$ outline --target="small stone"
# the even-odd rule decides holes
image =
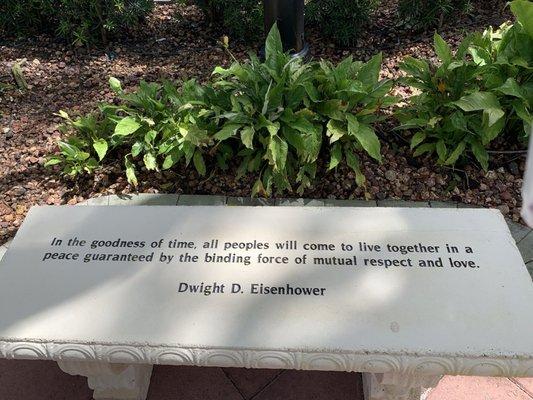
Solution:
[[[16,186],[12,188],[12,193],[16,196],[21,196],[25,194],[26,193],[26,189],[24,187],[20,186]]]
[[[396,172],[391,170],[387,170],[385,173],[385,178],[390,181],[394,181],[395,180],[397,176]]]
[[[513,200],[512,199],[513,197],[512,196],[508,191],[504,191],[506,192],[501,193],[501,198],[507,201]]]
[[[520,174],[518,166],[516,162],[512,162],[508,164],[509,170],[513,175],[518,175]]]
[[[10,214],[13,210],[4,202],[0,202],[0,216],[7,215],[5,214]]]
[[[22,215],[27,211],[27,207],[26,206],[22,204],[18,204],[15,211],[17,215]]]

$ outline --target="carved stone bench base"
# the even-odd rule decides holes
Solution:
[[[441,376],[435,375],[419,375],[395,373],[363,373],[363,383],[365,400],[425,400],[430,390],[436,386],[441,378]]]
[[[80,375],[88,377],[88,386],[94,390],[94,399],[97,400],[111,399],[116,400],[145,400],[147,396],[152,370],[152,365],[117,364],[101,362],[58,361],[59,367],[65,372],[72,375]]]

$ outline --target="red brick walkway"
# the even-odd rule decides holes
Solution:
[[[303,371],[251,370],[236,368],[211,368],[155,366],[152,377],[148,400],[326,400],[363,400],[361,374],[351,373]],[[92,392],[88,389],[85,377],[67,375],[60,370],[54,362],[0,360],[0,400],[90,400]],[[533,400],[533,379],[484,378],[480,377],[445,377],[431,393],[428,400]]]
[[[360,374],[352,373],[304,371],[252,370],[236,368],[211,368],[155,366],[152,376],[148,400],[272,400],[276,399],[291,400],[362,400],[362,383]],[[60,370],[54,362],[42,361],[26,361],[0,360],[0,400],[90,400],[92,393],[89,389],[85,378],[67,375]]]

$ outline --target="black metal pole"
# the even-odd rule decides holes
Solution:
[[[305,41],[304,32],[304,0],[264,0],[264,14],[265,32],[268,34],[273,25],[277,22],[283,44],[284,50],[290,52],[295,56],[305,57],[308,53],[309,49]]]

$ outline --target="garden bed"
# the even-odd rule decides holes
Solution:
[[[230,60],[218,41],[225,32],[207,25],[197,7],[178,5],[158,5],[148,23],[149,27],[111,44],[107,50],[68,47],[48,37],[19,40],[4,40],[0,42],[0,75],[6,74],[14,63],[22,61],[22,70],[31,90],[24,92],[11,89],[0,93],[0,238],[1,244],[15,233],[29,208],[36,204],[73,204],[101,194],[126,193],[136,190],[127,184],[121,162],[106,165],[93,176],[81,176],[76,179],[62,178],[58,170],[44,167],[46,156],[55,151],[61,119],[53,114],[61,109],[73,114],[92,110],[99,101],[113,101],[114,95],[108,88],[108,76],[120,78],[126,91],[133,89],[141,79],[152,81],[163,78],[175,80],[192,78],[207,79],[215,66],[229,64]],[[490,168],[486,173],[473,164],[455,169],[436,165],[433,158],[413,158],[404,138],[393,132],[388,122],[377,127],[382,144],[383,163],[379,164],[369,158],[362,157],[362,169],[367,179],[366,187],[357,187],[353,173],[343,165],[328,173],[326,156],[320,158],[315,187],[304,193],[304,197],[350,199],[450,200],[487,207],[496,207],[515,221],[519,220],[520,192],[525,161],[519,145],[500,143],[500,149],[510,153],[491,154]],[[373,24],[356,47],[343,48],[320,36],[319,29],[313,28],[307,30],[313,56],[336,61],[351,54],[357,59],[368,60],[373,53],[384,51],[383,77],[394,78],[399,76],[399,61],[405,56],[432,57],[433,32],[410,34],[396,29],[395,0],[384,1]],[[232,196],[250,196],[255,176],[249,176],[237,181],[235,177],[236,165],[225,172],[212,167],[212,174],[201,178],[192,167],[158,173],[139,170],[139,192],[160,192],[198,194],[222,194]],[[510,16],[499,12],[501,1],[486,6],[480,1],[475,6],[475,16],[468,16],[443,27],[440,32],[447,41],[457,44],[467,31],[480,31],[490,25],[498,26]],[[230,43],[230,48],[238,59],[245,59],[247,51],[255,51],[259,44]],[[408,88],[398,87],[395,92],[404,97],[410,95]]]

